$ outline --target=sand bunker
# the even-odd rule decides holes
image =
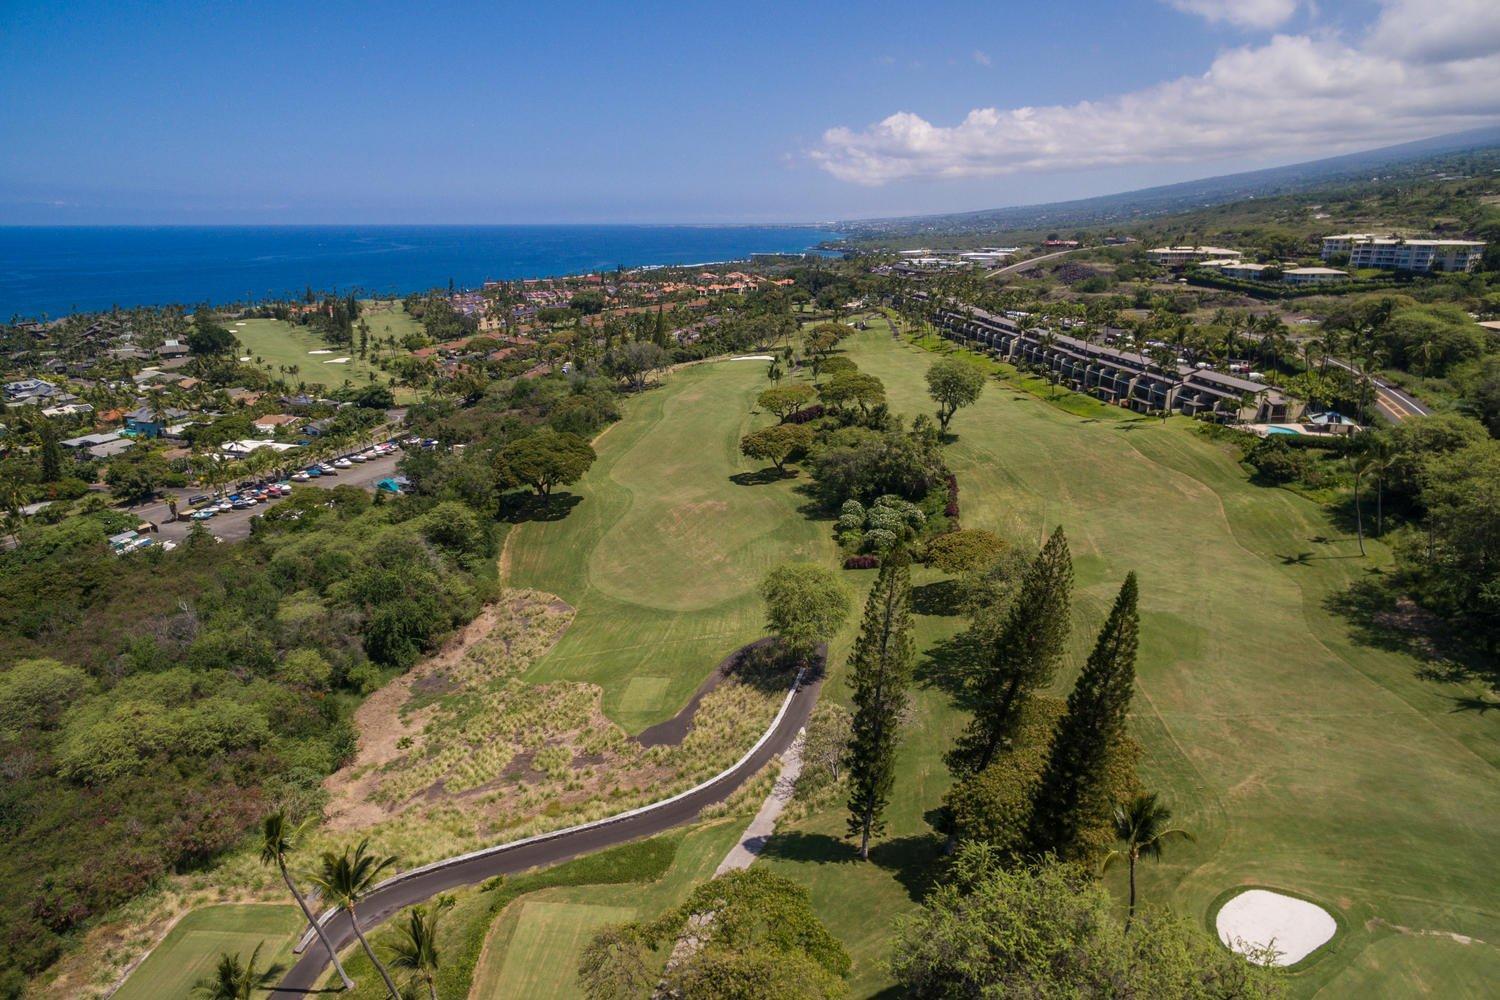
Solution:
[[[775,359],[769,355],[750,355],[748,356],[740,356],[729,359],[735,361],[771,361]]]
[[[1276,953],[1270,964],[1285,966],[1295,964],[1332,938],[1337,928],[1336,922],[1327,911],[1308,901],[1265,890],[1252,889],[1235,896],[1220,909],[1216,918],[1216,928],[1221,941],[1233,950],[1243,954],[1258,948],[1271,947]]]
[[[324,355],[333,353],[332,349],[315,349],[308,352],[311,355]]]
[[[238,358],[238,362],[248,362],[252,360],[252,356],[244,356]]]
[[[343,364],[348,362],[352,359],[349,357],[339,357],[341,358],[330,359],[323,362],[325,364]]]

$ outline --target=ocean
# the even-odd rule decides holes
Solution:
[[[742,259],[753,253],[802,252],[841,234],[826,229],[786,226],[382,226],[0,227],[0,316],[54,317],[72,312],[168,303],[228,302],[298,294],[305,290],[399,294],[440,286],[475,287],[484,281],[555,276],[625,266],[703,263]]]

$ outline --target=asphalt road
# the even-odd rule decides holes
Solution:
[[[181,520],[171,521],[169,508],[165,499],[129,508],[128,512],[158,525],[157,537],[162,540],[183,541],[193,522],[187,518],[191,510],[187,502],[187,497],[203,494],[204,490],[183,488],[164,491],[178,499]],[[339,472],[333,476],[322,476],[294,486],[312,486],[326,488],[343,485],[371,488],[381,479],[393,476],[403,452],[399,451]],[[212,535],[224,541],[239,541],[249,536],[251,517],[279,503],[278,498],[245,510],[235,510],[220,514],[202,523]]]
[[[688,795],[616,821],[543,840],[535,840],[397,880],[367,897],[358,907],[362,930],[388,919],[403,908],[420,903],[444,891],[535,868],[552,866],[579,856],[659,834],[696,819],[706,807],[724,801],[746,781],[791,744],[810,716],[821,686],[821,677],[800,685],[770,737],[738,767]],[[329,967],[323,947],[314,940],[272,993],[307,993],[316,990]],[[343,950],[355,939],[346,913],[341,912],[324,926],[335,949]]]
[[[1430,410],[1404,391],[1377,378],[1372,377],[1371,381],[1376,391],[1376,407],[1381,414],[1394,423],[1418,416],[1430,415]],[[1337,367],[1353,372],[1358,372],[1353,366],[1330,357],[1329,362]]]
[[[1004,274],[1022,272],[1030,269],[1040,263],[1065,255],[1083,250],[1093,248],[1085,246],[1059,251],[1031,258],[1012,264],[1001,267],[986,273],[985,278],[993,278]]]

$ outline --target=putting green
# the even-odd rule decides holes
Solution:
[[[1278,885],[1336,904],[1351,926],[1336,948],[1291,979],[1298,994],[1352,995],[1340,977],[1372,942],[1378,920],[1423,932],[1403,941],[1403,962],[1389,964],[1392,994],[1413,995],[1440,966],[1468,962],[1467,976],[1493,966],[1492,945],[1458,952],[1434,931],[1500,942],[1500,894],[1488,874],[1500,864],[1500,785],[1495,782],[1500,743],[1492,720],[1453,710],[1458,698],[1476,693],[1475,685],[1430,680],[1416,659],[1360,644],[1324,602],[1391,560],[1378,541],[1365,559],[1319,507],[1286,491],[1253,487],[1228,451],[1202,439],[1187,420],[1080,419],[1038,398],[991,381],[979,403],[957,414],[947,457],[959,480],[963,523],[1034,541],[1051,525],[1064,524],[1076,562],[1077,609],[1073,649],[1056,687],[1065,692],[1123,575],[1133,568],[1141,576],[1142,646],[1132,726],[1145,748],[1142,780],[1163,795],[1198,844],[1174,846],[1163,863],[1142,866],[1141,897],[1202,921],[1219,893],[1241,883]],[[921,813],[937,805],[948,780],[940,757],[965,719],[941,689],[921,683],[902,755],[887,837],[872,866],[827,863],[848,853],[840,840],[844,818],[836,810],[795,825],[769,862],[813,887],[815,904],[856,956],[855,994],[869,995],[889,984],[883,971],[893,917],[915,905],[901,878],[929,862],[937,846]],[[850,338],[847,350],[863,369],[884,379],[893,409],[909,416],[932,408],[921,377],[935,356],[891,339],[883,329]],[[921,618],[917,637],[925,648],[959,628],[956,618]],[[918,676],[932,678],[932,662],[923,660]],[[824,692],[846,697],[835,681]]]
[[[668,375],[664,384],[627,401],[625,417],[594,442],[599,458],[581,482],[570,489],[581,499],[564,519],[520,524],[509,534],[506,583],[555,593],[578,609],[578,616],[554,649],[531,669],[528,680],[588,680],[604,687],[604,711],[632,732],[673,715],[727,652],[764,634],[756,584],[771,567],[790,560],[828,561],[835,549],[826,527],[797,513],[806,500],[794,491],[795,480],[764,482],[753,476],[762,466],[738,455],[738,440],[747,430],[775,421],[767,415],[750,415],[756,395],[769,386],[763,366],[726,362],[690,367]]]
[[[260,969],[278,965],[284,970],[290,961],[294,937],[302,925],[301,913],[293,906],[258,904],[204,906],[185,915],[113,996],[119,1000],[173,1000],[191,997],[194,982],[212,974],[222,953],[238,954],[246,963],[257,945],[263,945],[258,961]]]

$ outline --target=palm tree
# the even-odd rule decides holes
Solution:
[[[393,856],[378,857],[368,852],[369,842],[367,837],[351,850],[347,845],[341,854],[326,851],[322,856],[319,871],[310,878],[328,900],[348,913],[351,926],[367,956],[381,976],[393,1000],[399,1000],[399,993],[386,968],[377,958],[363,933],[358,920],[356,906],[374,885],[383,871],[395,865],[397,859]]]
[[[439,916],[453,906],[456,900],[450,895],[441,895],[431,908],[420,906],[414,907],[408,912],[407,921],[398,927],[401,936],[389,946],[392,966],[410,972],[425,984],[430,1000],[437,1000],[435,982],[440,958],[436,946]]]
[[[207,1000],[252,1000],[253,993],[265,976],[265,972],[256,968],[261,946],[257,944],[247,964],[242,964],[238,954],[221,953],[213,976],[201,978],[194,983],[192,990],[193,995]]]
[[[298,889],[290,876],[285,858],[293,849],[307,823],[289,830],[284,810],[279,810],[263,818],[260,858],[263,864],[275,864],[283,879],[325,950],[345,989],[352,989],[355,983],[347,974],[323,927],[311,911],[304,896]]]
[[[1110,852],[1103,863],[1106,868],[1113,862],[1122,858],[1127,860],[1129,867],[1129,908],[1125,927],[1128,934],[1136,906],[1136,867],[1140,858],[1147,857],[1160,860],[1164,843],[1172,837],[1180,837],[1191,842],[1195,839],[1184,830],[1166,827],[1172,815],[1170,809],[1159,801],[1157,793],[1140,793],[1127,802],[1116,806],[1113,816],[1115,838],[1124,845]]]
[[[1393,442],[1381,432],[1373,431],[1362,434],[1359,443],[1361,450],[1365,453],[1368,473],[1374,479],[1377,493],[1376,536],[1383,536],[1383,494],[1384,484],[1395,462],[1396,455]]]
[[[1366,554],[1364,543],[1361,494],[1361,487],[1364,476],[1371,470],[1371,455],[1359,448],[1350,452],[1348,460],[1353,479],[1353,491],[1354,509],[1356,516],[1357,537],[1361,557]]]

